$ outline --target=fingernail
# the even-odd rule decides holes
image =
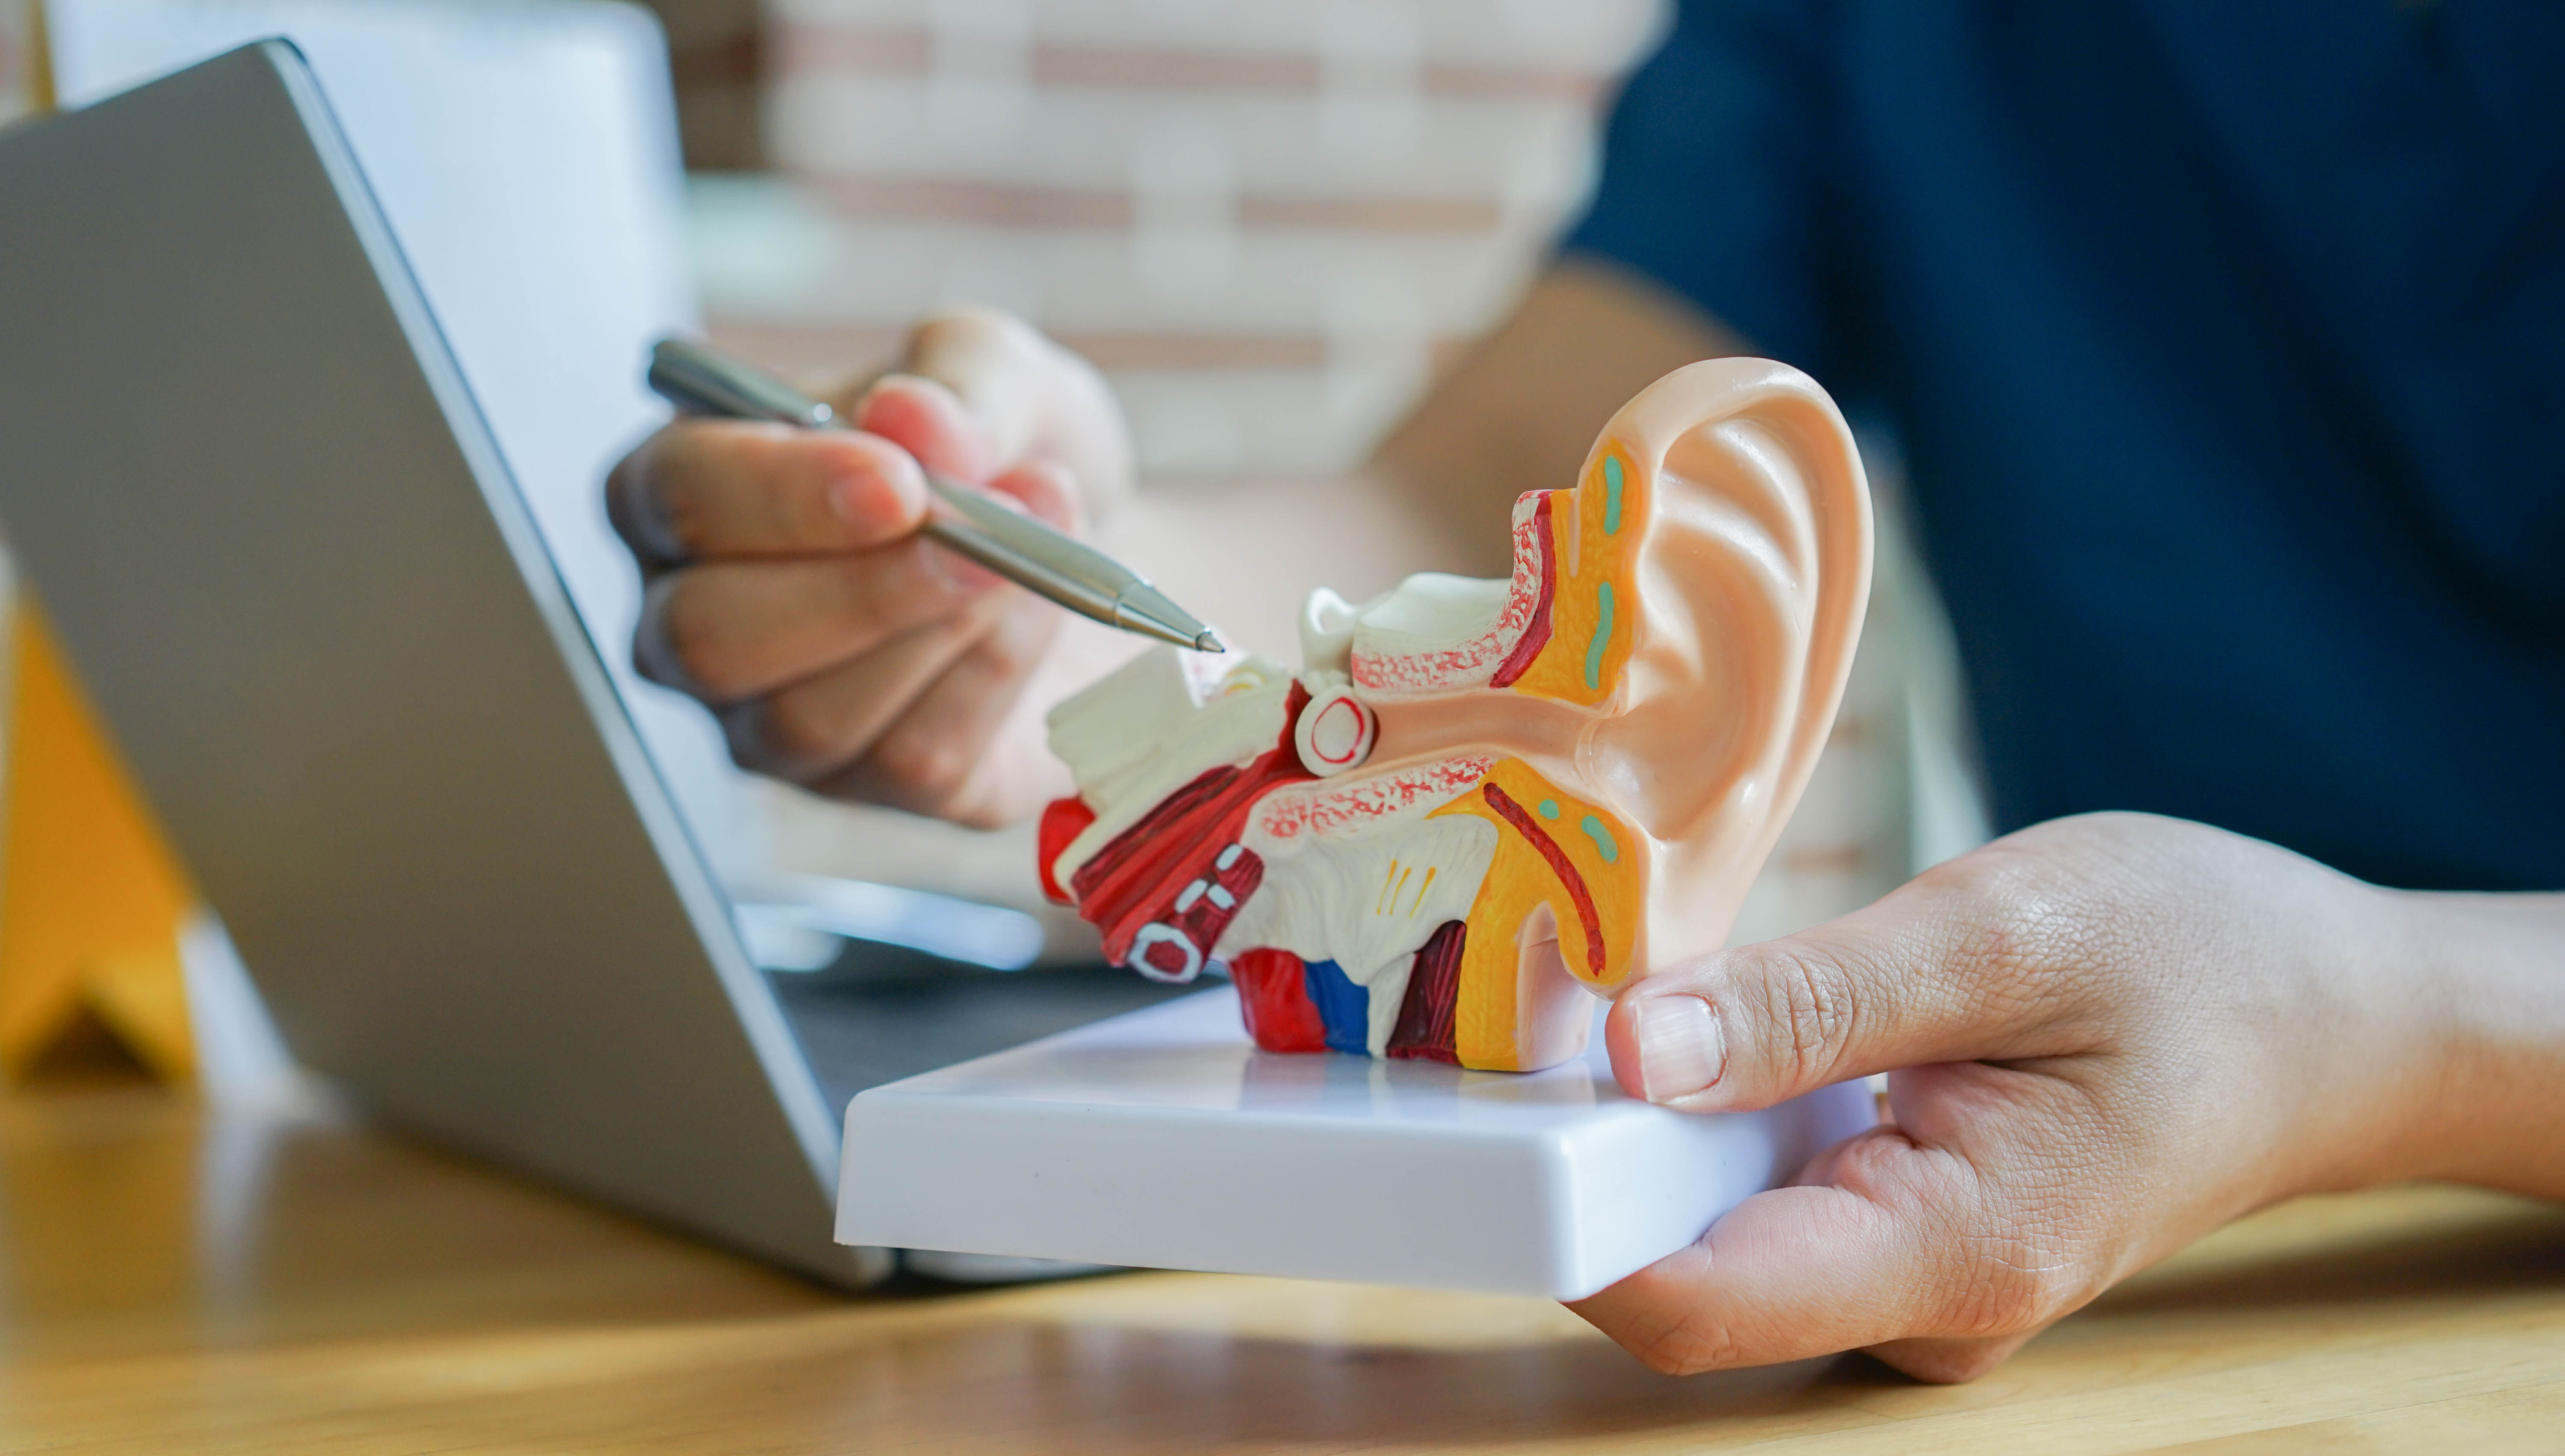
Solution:
[[[1708,1002],[1699,997],[1681,993],[1648,998],[1638,1003],[1636,1035],[1642,1086],[1648,1101],[1660,1103],[1697,1093],[1716,1084],[1724,1072],[1725,1044],[1722,1029]]]

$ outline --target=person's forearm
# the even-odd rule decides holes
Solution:
[[[2427,990],[2429,1014],[2440,1046],[2438,1081],[2407,1172],[2565,1199],[2565,894],[2415,894],[2404,896],[2415,916],[2414,974]]]

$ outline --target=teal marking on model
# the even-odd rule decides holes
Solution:
[[[1580,829],[1593,840],[1601,858],[1607,863],[1617,862],[1619,848],[1609,829],[1596,816],[1588,815],[1582,819]]]
[[[1555,820],[1559,818],[1561,811],[1556,801],[1544,799],[1537,806],[1537,811],[1543,819]]]
[[[1589,691],[1599,691],[1601,670],[1605,651],[1614,623],[1614,597],[1610,581],[1598,583],[1597,594],[1599,612],[1598,620],[1587,649],[1584,670],[1585,683]]]
[[[1622,462],[1617,455],[1607,455],[1604,465],[1606,495],[1603,528],[1607,536],[1616,534],[1621,522],[1624,473]]]

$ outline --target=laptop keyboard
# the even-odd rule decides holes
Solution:
[[[831,1107],[840,1110],[858,1092],[1205,989],[1155,984],[1127,970],[1103,965],[1006,972],[966,968],[913,953],[857,943],[834,967],[808,973],[768,973],[771,985]]]

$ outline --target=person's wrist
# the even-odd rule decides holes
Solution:
[[[2410,1130],[2391,1176],[2445,1179],[2565,1197],[2565,896],[2390,892],[2406,915],[2403,978],[2415,988],[2429,1069],[2414,1097]]]
[[[2272,947],[2299,985],[2270,1006],[2271,1049],[2269,1093],[2282,1110],[2257,1204],[2311,1192],[2341,1191],[2437,1174],[2434,1165],[2446,1156],[2452,1041],[2447,978],[2424,968],[2438,931],[2429,906],[2414,897],[2328,874],[2314,901],[2290,901],[2269,930],[2283,938]]]

